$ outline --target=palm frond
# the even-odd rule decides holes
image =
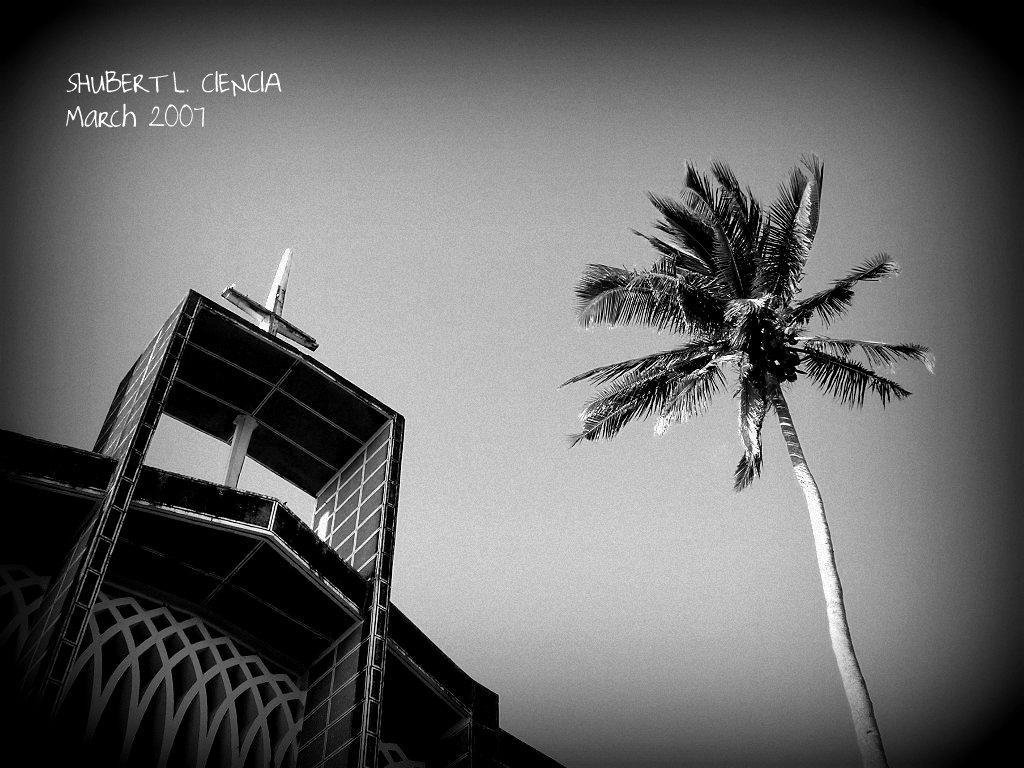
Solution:
[[[679,376],[683,376],[704,366],[711,360],[712,354],[705,343],[686,344],[673,350],[668,350],[595,368],[572,377],[560,386],[565,386],[588,380],[596,384],[601,385],[625,376],[643,376],[656,371],[672,372]]]
[[[854,293],[852,289],[848,284],[836,283],[832,287],[815,293],[793,304],[789,316],[790,322],[796,325],[802,325],[809,321],[815,313],[826,327],[847,311],[852,304]]]
[[[761,223],[761,211],[759,203],[749,190],[744,191],[732,170],[724,163],[716,161],[712,163],[712,173],[721,188],[722,213],[727,215],[723,216],[733,227],[734,240],[748,251],[752,251],[756,246]]]
[[[861,351],[869,365],[874,367],[887,366],[891,369],[899,360],[915,360],[922,363],[930,373],[934,373],[935,357],[928,348],[915,343],[896,344],[864,340],[848,339],[835,339],[827,337],[816,336],[812,337],[797,337],[797,341],[802,341],[805,347],[824,351],[846,358],[855,350]]]
[[[610,386],[599,391],[586,403],[580,418],[583,424],[582,431],[570,436],[570,446],[584,440],[590,441],[614,437],[630,421],[645,418],[653,413],[661,411],[676,385],[676,374],[662,369],[639,376],[628,376],[620,379]]]
[[[770,223],[757,274],[754,295],[777,295],[787,301],[798,291],[804,267],[816,233],[819,219],[821,189],[823,181],[823,165],[814,155],[804,158],[803,163],[810,176],[798,167],[793,169],[787,184],[781,186],[778,197],[769,210]]]
[[[763,223],[761,206],[750,187],[743,189],[740,185],[735,173],[724,163],[717,161],[711,164],[712,173],[722,189],[722,201],[735,219],[740,225],[739,233],[745,244],[752,248],[757,244],[757,237]]]
[[[740,459],[734,472],[734,490],[738,492],[743,490],[751,484],[756,477],[760,475],[761,462],[759,456],[755,464],[747,454],[743,454]]]
[[[734,476],[734,490],[740,491],[747,487],[760,473],[762,460],[761,443],[761,431],[770,402],[764,391],[764,387],[747,376],[742,376],[738,392],[739,400],[739,434],[744,446],[744,453],[737,466]]]
[[[713,204],[715,200],[714,190],[708,176],[698,171],[691,163],[687,163],[685,178],[685,187],[682,193],[685,196],[686,191],[689,190],[694,192],[709,204]]]
[[[859,281],[875,281],[897,276],[900,271],[899,265],[887,253],[880,253],[868,259],[863,263],[854,268],[843,278],[839,282],[852,284]]]
[[[810,175],[808,184],[804,194],[807,198],[807,207],[806,236],[812,244],[816,235],[820,214],[820,201],[823,182],[823,164],[819,158],[812,154],[803,157],[802,162]]]
[[[683,192],[683,205],[705,220],[713,233],[712,261],[714,270],[714,275],[719,284],[726,288],[729,297],[742,297],[746,295],[743,276],[745,270],[742,263],[747,259],[747,255],[731,240],[728,230],[728,215],[722,215],[718,208],[721,204],[715,199],[709,201],[690,188]]]
[[[808,377],[826,393],[832,395],[851,407],[862,407],[866,393],[870,390],[879,396],[883,407],[891,400],[898,400],[908,397],[911,393],[900,385],[855,362],[844,357],[839,357],[817,349],[804,347],[801,351],[803,358],[802,363]]]
[[[899,265],[886,254],[880,253],[854,268],[843,278],[834,282],[830,288],[820,291],[794,303],[790,316],[792,322],[799,325],[807,322],[816,313],[826,326],[845,312],[851,305],[854,294],[853,287],[856,282],[874,281],[899,275]]]
[[[697,171],[692,164],[687,163],[686,186],[681,194],[683,206],[690,209],[710,225],[714,236],[714,247],[712,252],[716,277],[724,286],[728,286],[731,297],[743,297],[748,295],[748,290],[754,266],[751,262],[752,255],[735,236],[737,231],[743,229],[736,221],[730,194],[727,187],[731,187],[739,191],[739,185],[731,171],[721,163],[716,164],[721,177],[717,179],[722,185],[722,194],[716,191],[708,176]]]
[[[681,251],[689,254],[703,266],[706,274],[713,274],[714,233],[713,227],[703,218],[673,199],[648,192],[648,198],[662,216],[662,220],[655,223],[656,228],[667,235],[680,246]]]
[[[793,168],[787,183],[780,186],[778,197],[769,209],[769,228],[754,286],[754,295],[775,295],[787,298],[795,292],[801,278],[806,248],[801,239],[802,231],[799,224],[800,211],[808,181],[801,169]]]
[[[741,189],[739,182],[734,173],[728,165],[721,161],[713,161],[711,164],[711,173],[718,183],[720,187],[731,194],[738,194]]]
[[[679,378],[673,390],[662,409],[660,417],[655,429],[657,434],[663,434],[671,423],[688,420],[702,414],[707,410],[714,395],[726,383],[721,366],[733,357],[731,355],[710,359],[701,367]]]
[[[592,264],[586,268],[576,289],[578,319],[582,326],[630,324],[646,325],[657,329],[685,333],[716,323],[720,315],[719,301],[705,286],[690,282],[683,278],[650,271],[643,271]]]
[[[632,233],[644,239],[664,257],[657,263],[660,270],[671,274],[677,274],[681,271],[693,273],[704,276],[712,276],[713,266],[706,259],[701,257],[697,250],[681,245],[675,245],[636,230],[631,230]]]
[[[721,215],[724,230],[732,246],[743,292],[738,295],[747,295],[754,279],[765,224],[761,206],[751,191],[742,189],[734,173],[726,164],[717,161],[712,164],[712,174],[720,185]]]

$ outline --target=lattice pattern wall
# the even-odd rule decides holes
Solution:
[[[84,712],[85,734],[90,740],[102,735],[104,744],[119,750],[119,759],[163,768],[240,768],[254,766],[294,767],[304,694],[288,675],[271,669],[264,660],[197,617],[133,595],[115,593],[104,587],[89,618],[87,637],[71,670],[66,708],[73,714]],[[6,655],[25,642],[32,614],[40,607],[46,580],[23,567],[0,568],[0,603],[6,611],[0,623],[0,646]]]
[[[380,544],[380,536],[388,475],[388,461],[391,451],[393,422],[388,422],[318,494],[313,524],[315,530],[344,560],[367,578],[374,572]]]
[[[29,635],[33,617],[41,605],[49,579],[38,575],[31,570],[17,565],[0,566],[0,651],[5,659],[12,663],[21,656]]]

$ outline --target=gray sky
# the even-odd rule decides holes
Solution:
[[[500,695],[502,726],[570,766],[855,765],[858,760],[851,722],[830,647],[807,515],[774,418],[765,425],[765,475],[743,495],[732,492],[732,471],[742,451],[728,394],[704,417],[654,437],[651,424],[634,425],[612,442],[566,447],[588,388],[556,386],[585,368],[673,345],[674,339],[628,329],[584,331],[575,326],[573,287],[585,264],[646,265],[653,256],[629,230],[648,229],[654,215],[645,192],[678,193],[687,161],[725,160],[767,203],[802,153],[815,152],[826,162],[822,218],[804,286],[813,290],[881,250],[904,266],[898,280],[864,287],[836,335],[928,343],[939,358],[936,376],[908,364],[896,377],[916,394],[908,401],[851,412],[803,384],[791,396],[794,417],[829,513],[856,646],[893,765],[926,766],[968,749],[1008,715],[1020,692],[1019,525],[1009,484],[1020,463],[1019,319],[1009,293],[1019,287],[1020,194],[1014,87],[992,52],[958,26],[924,14],[774,11],[769,19],[741,10],[588,10],[581,6],[555,11],[208,11],[182,6],[159,13],[84,11],[28,32],[4,62],[3,333],[0,427],[90,448],[120,377],[189,287],[214,297],[229,283],[262,300],[285,246],[296,252],[285,315],[322,341],[317,358],[402,413],[407,419],[393,599],[465,671]],[[227,449],[170,422],[155,440],[153,463],[219,481]],[[68,74],[106,71],[177,75],[190,94],[65,95]],[[282,94],[201,94],[204,73],[278,72]],[[112,109],[124,103],[138,112],[139,128],[95,130],[64,126],[67,107]],[[185,102],[206,108],[205,128],[145,128],[152,105]],[[249,466],[242,485],[279,494],[308,519],[312,504]]]

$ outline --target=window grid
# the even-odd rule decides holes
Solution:
[[[391,422],[383,426],[319,493],[313,528],[347,563],[361,572],[377,558],[377,542],[382,522],[391,444]]]

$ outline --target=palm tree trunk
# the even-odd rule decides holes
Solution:
[[[796,478],[804,493],[810,518],[821,581],[825,598],[828,623],[833,648],[851,711],[863,765],[867,768],[887,768],[887,761],[867,688],[856,657],[849,628],[828,525],[820,492],[806,462],[785,398],[780,391],[776,391],[773,399]]]

